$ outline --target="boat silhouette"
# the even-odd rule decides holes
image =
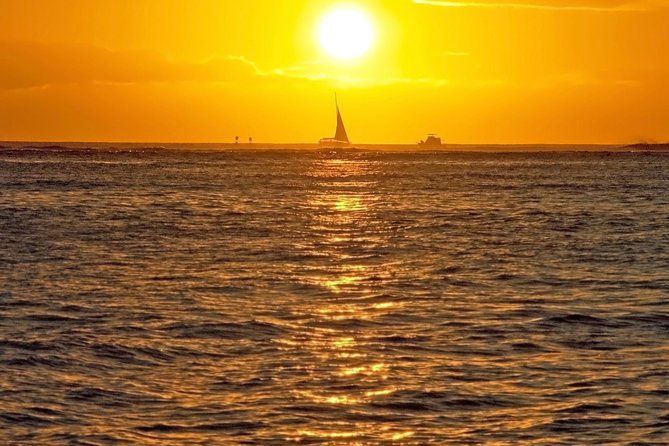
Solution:
[[[442,147],[442,142],[441,138],[434,134],[430,134],[425,141],[421,140],[418,144],[419,147],[426,148],[438,148]]]
[[[322,138],[319,142],[320,148],[325,150],[332,149],[354,149],[351,144],[344,124],[338,104],[338,101],[336,93],[335,94],[336,117],[337,121],[335,134],[333,138]]]

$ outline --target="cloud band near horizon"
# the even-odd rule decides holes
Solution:
[[[585,12],[638,12],[647,11],[654,8],[652,6],[659,7],[660,4],[641,2],[630,2],[615,4],[607,6],[568,4],[526,3],[495,1],[497,2],[463,1],[427,0],[413,0],[414,4],[451,8],[477,8],[496,9],[500,8],[533,10],[544,11],[562,11]]]

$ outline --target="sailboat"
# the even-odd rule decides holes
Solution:
[[[319,146],[324,149],[333,149],[352,148],[344,124],[338,105],[337,95],[335,93],[335,101],[337,116],[337,125],[335,135],[333,138],[324,138],[319,141]]]

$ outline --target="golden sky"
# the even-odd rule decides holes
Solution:
[[[669,139],[669,0],[468,0],[460,2],[425,0],[0,0],[0,140],[202,142],[231,142],[235,135],[267,142],[313,142],[334,132],[333,91],[337,91],[352,142],[412,143],[436,131],[449,143],[619,143]],[[369,52],[353,60],[339,60],[328,55],[319,42],[318,25],[330,11],[345,8],[361,10],[370,21],[375,36]]]

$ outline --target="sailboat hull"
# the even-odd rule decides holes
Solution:
[[[324,138],[319,141],[319,147],[322,149],[342,149],[353,148],[349,141],[342,141],[334,139],[328,138]]]

